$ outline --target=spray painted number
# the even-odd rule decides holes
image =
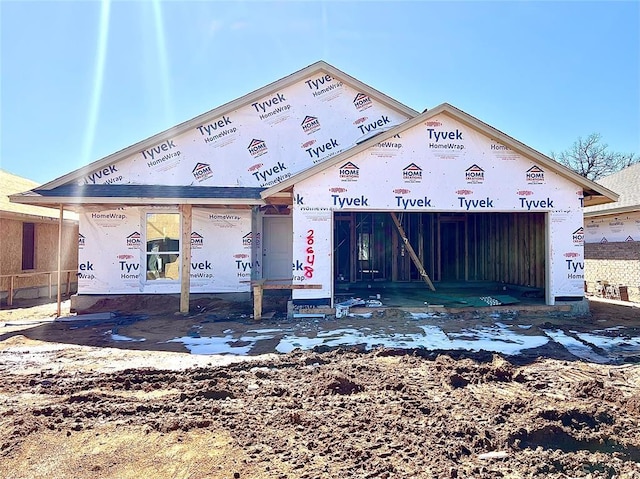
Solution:
[[[306,254],[306,264],[304,267],[304,275],[308,278],[312,278],[314,270],[313,267],[315,260],[315,254],[313,246],[315,241],[314,238],[314,230],[308,230],[306,238],[307,243]]]

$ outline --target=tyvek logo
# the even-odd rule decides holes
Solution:
[[[526,171],[526,181],[530,184],[543,184],[545,179],[544,176],[544,171],[539,166],[534,165]]]
[[[127,235],[126,242],[127,248],[132,249],[136,249],[140,248],[141,242],[141,234],[138,232],[133,232],[133,233],[128,236]]]
[[[412,183],[421,182],[422,178],[422,170],[419,166],[414,163],[411,163],[405,167],[402,171],[402,176],[404,181]]]
[[[583,245],[584,241],[584,229],[585,228],[581,227],[572,233],[572,238],[574,245]]]
[[[268,152],[267,146],[264,140],[253,139],[247,148],[250,154],[255,158],[265,154]]]
[[[309,134],[319,130],[320,128],[320,123],[317,117],[310,116],[306,116],[301,124],[302,129],[305,133]]]
[[[339,168],[339,175],[342,181],[357,181],[359,178],[359,168],[355,164],[351,162],[347,162]]]
[[[465,171],[465,178],[467,183],[476,184],[480,184],[484,182],[484,170],[475,163]]]
[[[82,249],[85,245],[85,239],[86,239],[82,234],[78,234],[78,245],[79,249]]]
[[[246,254],[234,254],[234,261],[236,266],[237,274],[237,278],[250,278],[254,263],[250,261],[246,260],[250,256]],[[259,263],[256,259],[255,263],[257,267],[261,267]]]
[[[194,178],[200,182],[205,180],[213,175],[212,169],[209,164],[201,163],[197,163],[192,171]]]
[[[566,259],[565,262],[567,269],[567,279],[574,280],[584,280],[584,261],[576,261],[573,259]]]
[[[358,111],[363,111],[372,106],[372,102],[369,96],[363,93],[358,93],[354,99],[353,102],[354,105]]]
[[[190,239],[191,249],[202,249],[204,244],[204,239],[202,235],[201,235],[197,232],[193,231],[191,234]]]
[[[242,243],[245,248],[250,248],[252,244],[252,232],[250,232],[248,233],[242,237]]]

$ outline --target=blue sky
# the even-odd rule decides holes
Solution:
[[[621,2],[433,2],[425,1],[327,2],[109,1],[0,1],[0,145],[0,166],[7,171],[44,183],[230,101],[314,63],[321,59],[420,112],[446,101],[545,154],[566,149],[578,138],[597,131],[612,150],[640,154],[640,1]]]

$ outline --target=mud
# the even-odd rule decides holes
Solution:
[[[324,352],[295,350],[288,354],[255,357],[221,366],[197,362],[195,354],[109,350],[86,346],[66,346],[15,336],[0,343],[0,477],[15,478],[47,477],[104,478],[138,477],[221,478],[525,478],[640,478],[640,366],[633,363],[610,365],[540,356],[521,362],[488,352],[339,348]],[[184,357],[193,358],[195,367],[166,367]],[[22,354],[28,367],[17,367],[16,354]],[[48,362],[33,362],[46,349]],[[88,359],[101,352],[100,364]],[[155,368],[152,358],[162,356]],[[147,366],[139,366],[143,353]],[[107,373],[110,360],[115,369]]]

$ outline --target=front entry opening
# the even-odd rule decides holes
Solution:
[[[263,249],[262,253],[263,269],[263,278],[274,280],[290,280],[292,275],[292,245],[293,229],[291,216],[277,215],[272,216],[264,216],[263,221]]]

